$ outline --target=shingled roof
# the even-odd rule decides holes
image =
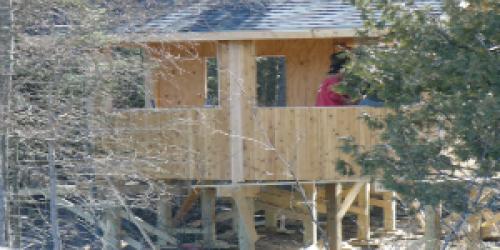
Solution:
[[[362,26],[361,12],[344,0],[268,0],[201,0],[178,8],[172,12],[152,19],[140,26],[131,28],[127,31],[134,33],[145,33],[158,35],[162,34],[203,33],[271,31],[287,32],[349,29],[353,30]],[[418,8],[428,6],[436,10],[440,8],[441,0],[416,0],[414,5]]]

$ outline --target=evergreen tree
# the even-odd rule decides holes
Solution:
[[[453,1],[444,1],[441,11],[429,9],[419,10],[410,4],[389,4],[385,1],[374,1],[356,2],[364,11],[367,20],[363,35],[377,33],[382,34],[380,40],[366,39],[364,44],[352,52],[353,61],[348,69],[342,88],[354,97],[375,96],[383,100],[386,107],[390,109],[390,114],[382,120],[364,117],[372,128],[381,130],[382,143],[369,149],[352,146],[344,148],[356,156],[365,173],[379,177],[385,186],[411,199],[415,198],[426,204],[435,205],[442,201],[444,208],[469,214],[488,206],[493,206],[498,197],[498,184],[500,152],[500,49],[498,45],[500,38],[499,2],[494,0]],[[479,201],[476,196],[469,196],[471,190],[476,190],[490,198]]]

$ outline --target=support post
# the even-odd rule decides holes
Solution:
[[[396,230],[396,209],[395,192],[390,191],[388,192],[384,192],[383,195],[383,200],[387,202],[388,205],[387,205],[383,207],[384,229],[385,232],[395,232]]]
[[[304,230],[303,239],[303,243],[307,246],[317,246],[317,223],[318,219],[317,212],[317,188],[315,184],[311,184],[309,185],[304,185],[303,187],[307,198],[307,202],[306,206],[308,206],[308,211],[310,211],[310,215],[306,216],[303,222]]]
[[[342,217],[338,217],[338,213],[340,209],[342,197],[342,185],[339,183],[335,183],[331,184],[327,184],[325,188],[325,200],[327,204],[327,229],[328,243],[329,249],[334,250],[340,250],[342,243]]]
[[[104,223],[105,227],[103,230],[104,235],[102,240],[103,248],[105,250],[112,250],[121,249],[120,240],[121,220],[120,216],[120,212],[115,208],[109,208],[105,210],[104,217]]]
[[[467,231],[466,234],[466,249],[469,250],[473,250],[478,249],[478,248],[481,244],[482,239],[481,238],[481,225],[482,217],[480,213],[477,213],[470,216],[467,221],[468,225]]]
[[[229,95],[228,100],[224,99],[228,95],[221,95],[221,108],[229,112],[230,146],[230,151],[231,179],[233,183],[242,182],[245,178],[244,163],[245,159],[244,150],[245,147],[251,147],[251,143],[243,141],[245,137],[252,136],[253,130],[252,110],[255,106],[256,78],[255,45],[253,41],[220,41],[218,47],[218,52],[217,56],[220,63],[219,78],[221,89],[228,91]]]
[[[439,250],[441,246],[440,237],[441,239],[441,229],[440,224],[441,210],[440,205],[435,207],[431,205],[425,205],[425,232],[424,236],[425,244],[425,250]]]
[[[173,230],[173,223],[172,204],[169,195],[165,194],[164,195],[160,195],[160,197],[158,203],[158,213],[157,224],[159,229],[164,232],[171,234]],[[158,239],[157,244],[159,248],[167,246],[167,242],[165,239],[159,238]]]
[[[203,239],[204,245],[209,247],[214,245],[216,241],[216,232],[215,213],[216,191],[214,188],[204,188],[201,192],[201,209],[202,217]]]
[[[235,233],[238,231],[239,227],[239,217],[238,208],[237,208],[235,200],[234,199],[231,201],[232,205],[232,228]]]
[[[257,239],[257,235],[255,229],[254,210],[254,198],[245,194],[243,188],[239,187],[233,191],[233,196],[238,212],[239,217],[238,226],[238,232],[239,250],[251,250],[255,249],[255,243]]]
[[[265,210],[265,224],[266,228],[272,231],[277,231],[277,210],[275,209],[270,208]]]
[[[366,182],[363,186],[360,191],[358,195],[358,206],[362,209],[362,213],[357,214],[357,227],[358,225],[357,236],[358,240],[365,241],[370,240],[370,203],[369,205],[370,197],[370,183]]]

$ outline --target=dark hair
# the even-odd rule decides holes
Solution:
[[[330,65],[330,69],[328,73],[331,74],[337,74],[349,61],[349,56],[347,52],[345,51],[341,51],[339,52],[333,53],[330,57],[331,64]]]

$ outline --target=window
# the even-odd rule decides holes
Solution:
[[[111,94],[113,98],[112,103],[113,108],[119,109],[140,108],[145,108],[145,72],[143,50],[139,48],[114,48],[112,52],[112,58],[113,60],[111,69],[112,76],[109,81]]]
[[[217,62],[216,58],[207,58],[205,63],[206,69],[206,74],[205,97],[205,106],[215,106],[219,105],[219,90]]]
[[[284,56],[265,56],[263,57],[257,57],[257,102],[258,106],[276,107],[282,106],[286,106],[286,72],[285,65],[286,61]]]

